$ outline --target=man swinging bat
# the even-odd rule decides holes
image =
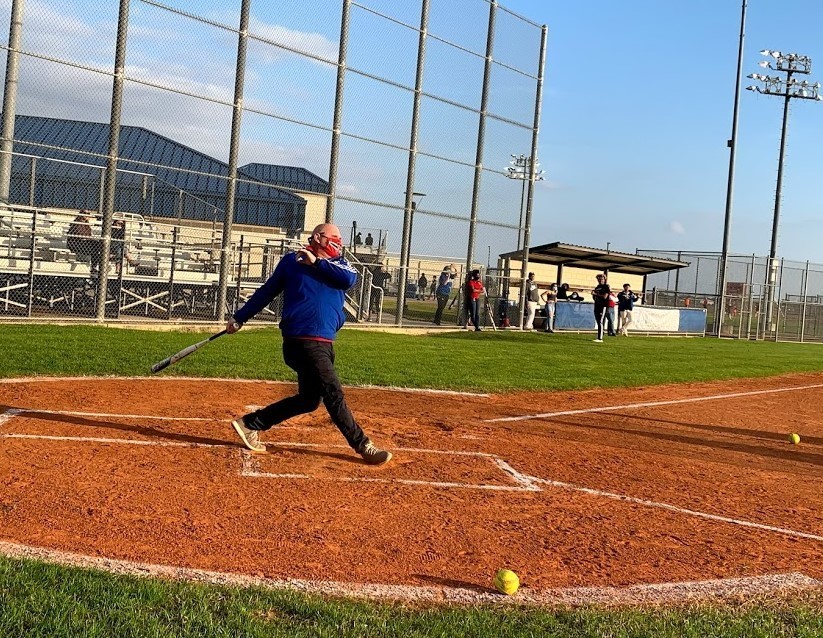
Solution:
[[[392,458],[392,454],[373,445],[356,421],[346,403],[342,386],[335,371],[333,342],[345,319],[343,308],[345,291],[356,283],[357,273],[342,256],[342,240],[338,226],[322,223],[313,230],[308,246],[283,257],[270,277],[234,315],[226,325],[226,334],[234,334],[246,322],[268,305],[279,295],[283,293],[283,312],[280,326],[283,337],[283,354],[285,363],[298,373],[298,393],[236,419],[231,423],[244,445],[252,451],[262,452],[266,449],[260,439],[260,433],[294,416],[316,410],[322,400],[330,416],[351,447],[370,465],[383,465]]]

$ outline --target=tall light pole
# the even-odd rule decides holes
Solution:
[[[786,138],[790,100],[794,98],[815,100],[819,101],[823,98],[819,95],[820,83],[810,83],[806,80],[801,81],[794,78],[794,74],[808,75],[811,71],[811,59],[807,56],[791,53],[785,54],[778,51],[762,50],[761,54],[774,60],[764,60],[759,65],[764,68],[785,73],[785,78],[781,76],[769,76],[755,73],[746,77],[762,82],[762,86],[753,85],[746,88],[761,94],[779,96],[784,99],[784,103],[773,220],[770,248],[766,278],[767,308],[764,329],[774,330],[773,317],[774,292],[777,266],[776,255]]]
[[[731,136],[727,143],[730,150],[725,208],[724,226],[721,257],[718,276],[719,294],[715,308],[715,325],[718,339],[722,334],[722,327],[726,302],[727,274],[733,200],[733,190],[739,114],[740,94],[746,22],[747,0],[742,0],[741,7],[741,17],[733,111]]]
[[[520,215],[518,227],[518,233],[517,250],[521,249],[523,224],[526,183],[530,179],[532,158],[523,154],[517,155],[511,154],[510,166],[506,167],[506,176],[511,179],[518,179],[522,181],[520,211]],[[543,181],[543,171],[535,171],[535,181]],[[535,161],[535,168],[539,167],[539,161]]]

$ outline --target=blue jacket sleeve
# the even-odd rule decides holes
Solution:
[[[355,284],[357,279],[357,272],[343,257],[331,260],[325,259],[321,259],[316,262],[315,267],[321,279],[328,285],[336,289],[347,290]]]
[[[274,271],[267,281],[261,286],[243,306],[235,312],[233,316],[235,320],[241,324],[245,323],[273,301],[283,290],[285,278],[285,272],[289,266],[289,255],[281,259]]]

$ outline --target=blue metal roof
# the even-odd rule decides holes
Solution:
[[[254,180],[270,184],[274,184],[299,191],[312,192],[323,194],[329,194],[329,183],[315,174],[301,167],[253,163],[239,167],[238,171]]]
[[[227,164],[142,127],[121,126],[118,168],[151,175],[147,177],[118,172],[115,206],[117,210],[160,216],[193,219],[221,219],[225,204]],[[61,163],[38,159],[36,164],[35,203],[42,206],[98,208],[100,175],[108,148],[109,124],[20,115],[16,115],[14,152],[75,163]],[[303,228],[306,200],[287,191],[261,184],[237,181],[235,201],[235,222],[286,228],[291,231]],[[255,176],[238,170],[238,177],[274,183],[278,176],[290,178],[284,186],[317,192],[325,181],[303,169],[251,163]],[[31,159],[14,156],[11,194],[12,201],[29,202]],[[93,165],[84,168],[76,163]]]

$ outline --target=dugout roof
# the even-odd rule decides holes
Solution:
[[[530,247],[528,262],[604,271],[613,271],[621,273],[646,276],[652,274],[687,267],[690,263],[636,254],[624,253],[576,245],[555,242],[548,244]],[[501,258],[518,260],[523,256],[520,250],[499,255]]]

